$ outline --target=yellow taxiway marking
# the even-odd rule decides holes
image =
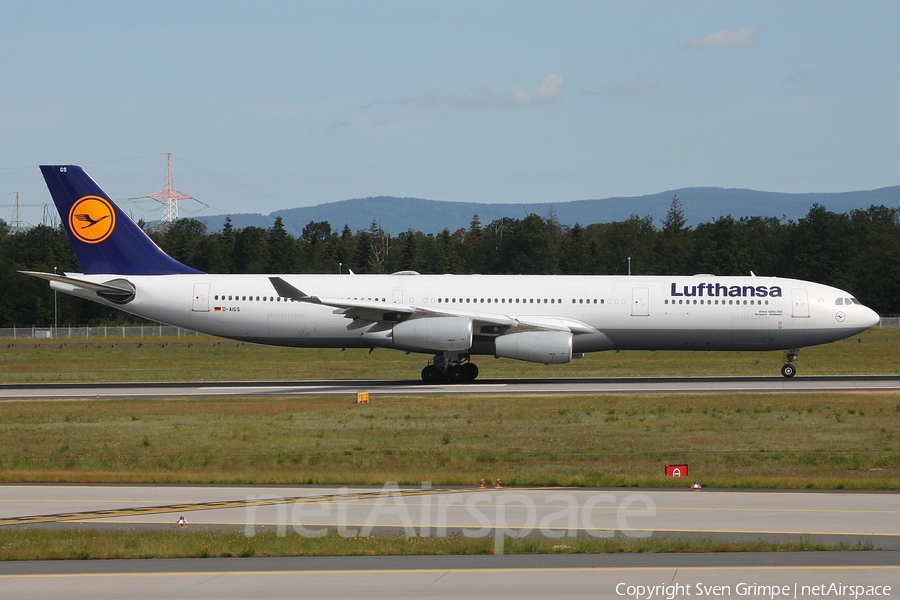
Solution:
[[[159,514],[163,513],[236,508],[243,508],[251,506],[272,506],[296,503],[333,502],[348,498],[366,498],[433,495],[452,493],[452,490],[391,490],[385,495],[382,491],[358,493],[347,495],[336,494],[316,496],[277,497],[272,499],[271,494],[264,494],[267,498],[177,504],[64,513],[48,515],[32,515],[0,519],[0,526],[63,522],[113,518],[147,514]]]

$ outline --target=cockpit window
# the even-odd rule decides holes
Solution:
[[[843,298],[837,298],[835,302],[835,304],[839,306],[843,305]]]
[[[853,304],[861,305],[861,302],[859,301],[855,298],[851,298],[848,300],[852,301]]]

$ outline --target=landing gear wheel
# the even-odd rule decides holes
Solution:
[[[796,368],[793,364],[787,363],[782,366],[781,371],[782,375],[786,378],[790,378],[794,376],[796,372]]]
[[[475,380],[477,377],[479,372],[478,368],[475,364],[471,363],[467,363],[461,366],[465,370],[466,376],[466,380],[471,381]]]
[[[443,379],[443,375],[439,369],[433,365],[429,365],[424,367],[421,373],[422,380],[426,383],[435,383],[439,382]]]
[[[467,376],[466,370],[463,366],[455,365],[448,368],[447,375],[447,379],[452,383],[460,383],[466,380]]]

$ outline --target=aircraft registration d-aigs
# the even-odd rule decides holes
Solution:
[[[470,359],[478,354],[546,364],[566,363],[589,352],[616,350],[786,350],[781,373],[786,377],[794,377],[798,348],[832,342],[863,332],[879,321],[879,316],[843,290],[802,280],[749,276],[421,275],[410,270],[391,274],[244,275],[204,273],[181,263],[164,253],[110,198],[81,167],[69,165],[40,167],[83,272],[59,274],[24,272],[48,280],[53,289],[122,310],[141,317],[216,336],[260,344],[306,348],[381,348],[435,355],[420,373],[424,382],[475,380],[479,370]]]

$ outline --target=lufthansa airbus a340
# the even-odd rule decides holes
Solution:
[[[843,290],[807,281],[769,277],[663,276],[421,275],[412,271],[384,275],[212,275],[191,268],[166,255],[79,166],[40,166],[83,272],[60,274],[25,272],[49,281],[52,289],[114,307],[145,318],[217,336],[261,344],[307,348],[383,348],[434,355],[420,374],[425,382],[474,380],[479,372],[471,357],[485,355],[542,363],[566,363],[588,352],[615,350],[786,350],[782,375],[793,377],[798,348],[836,341],[860,333],[878,322],[879,316]]]

